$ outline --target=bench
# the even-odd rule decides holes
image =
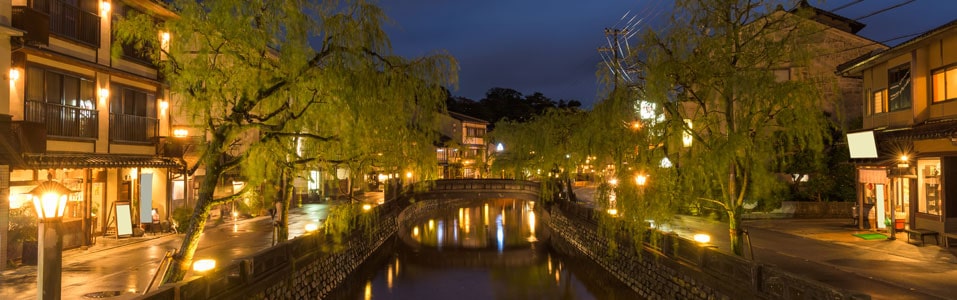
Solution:
[[[944,232],[943,235],[944,247],[948,248],[950,247],[950,243],[949,239],[957,239],[957,233],[949,232]]]
[[[920,245],[923,246],[924,244],[924,236],[933,236],[937,245],[940,245],[939,232],[925,229],[915,229],[903,229],[907,233],[908,239],[908,243],[911,243],[911,239],[920,239]]]

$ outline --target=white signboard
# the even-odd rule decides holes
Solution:
[[[865,131],[863,132],[851,133],[847,134],[847,140],[851,158],[879,158],[873,131]]]
[[[116,221],[117,236],[132,236],[133,232],[132,225],[132,219],[130,207],[130,202],[116,202]]]

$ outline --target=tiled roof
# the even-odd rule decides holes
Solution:
[[[944,120],[937,120],[929,121],[910,127],[905,128],[889,129],[875,131],[875,138],[879,140],[900,140],[904,139],[917,140],[956,137],[957,131],[957,119],[946,119]]]
[[[25,167],[38,169],[53,168],[129,168],[133,167],[156,168],[183,168],[183,166],[177,159],[168,157],[125,155],[100,154],[84,153],[41,153],[37,154],[29,153],[23,155],[23,159]]]

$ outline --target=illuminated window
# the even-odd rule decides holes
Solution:
[[[918,160],[918,187],[919,191],[918,208],[918,212],[933,215],[940,215],[942,202],[941,191],[942,191],[940,177],[941,172],[939,159]]]
[[[872,114],[876,114],[885,112],[885,94],[886,90],[882,89],[872,94]]]
[[[957,98],[957,66],[950,66],[952,67],[937,70],[932,73],[932,89],[933,93],[932,98],[933,102],[939,102]]]

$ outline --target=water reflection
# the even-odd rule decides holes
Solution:
[[[431,217],[406,225],[403,238],[387,246],[345,284],[332,298],[347,299],[641,299],[637,294],[589,260],[565,256],[550,249],[548,229],[538,225],[534,203],[507,199],[495,199],[486,202],[436,213]]]
[[[419,245],[441,249],[495,249],[500,252],[508,248],[519,248],[528,247],[537,240],[535,232],[534,202],[528,202],[509,199],[500,199],[487,203],[481,203],[471,206],[458,208],[452,212],[447,212],[434,218],[411,224],[409,234]],[[484,220],[479,224],[472,222],[473,219]],[[489,219],[495,220],[490,226]]]

